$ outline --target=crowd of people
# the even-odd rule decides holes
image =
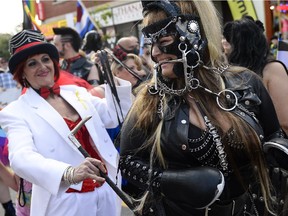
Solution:
[[[1,148],[6,150],[7,156],[1,149],[0,178],[0,199],[5,211],[5,216],[77,215],[94,216],[121,216],[121,198],[135,215],[150,216],[205,216],[286,215],[288,210],[286,196],[288,190],[287,175],[288,121],[286,100],[288,96],[288,78],[286,65],[275,59],[266,38],[263,23],[248,16],[223,24],[212,1],[142,1],[143,11],[143,34],[145,44],[140,45],[138,36],[129,35],[119,38],[113,49],[103,47],[103,39],[97,30],[89,31],[83,39],[72,27],[53,28],[54,34],[53,41],[48,41],[40,31],[27,29],[14,34],[9,42],[10,60],[0,58],[0,91],[10,88],[21,88],[21,95],[0,110],[0,125],[7,137]],[[18,192],[17,200],[10,196],[9,188]],[[278,171],[275,178],[275,167]]]

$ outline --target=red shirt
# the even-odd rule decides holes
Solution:
[[[99,155],[96,151],[92,146],[89,139],[90,137],[89,133],[85,125],[83,125],[77,132],[75,135],[76,138],[82,146],[88,153],[91,157],[102,161]],[[91,179],[85,179],[83,182],[82,188],[81,191],[80,191],[70,188],[65,192],[69,193],[72,192],[76,192],[80,193],[94,191],[94,190],[96,187],[100,187],[102,184],[97,183],[99,182],[95,182]],[[64,119],[70,130],[72,130],[81,120],[81,118],[80,118],[75,122],[72,121],[68,119],[64,118]]]

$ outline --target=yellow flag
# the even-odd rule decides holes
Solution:
[[[255,10],[254,5],[252,1],[253,0],[228,0],[228,3],[234,20],[237,20],[242,18],[243,16],[248,15],[252,17],[256,20],[258,19],[257,16],[257,14]]]

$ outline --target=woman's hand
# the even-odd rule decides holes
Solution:
[[[93,53],[92,58],[91,56],[93,62],[99,65],[102,73],[107,73],[108,71],[106,70],[110,70],[111,71],[111,64],[113,60],[113,57],[110,55],[114,53],[108,49],[104,49],[106,50],[99,50],[95,53]],[[115,75],[111,72],[112,74],[111,74],[113,78],[113,82],[114,82],[116,86],[118,86],[120,85],[117,79],[115,79]],[[103,56],[103,53],[104,52],[104,56],[107,57],[104,61],[104,65],[102,65],[100,57]],[[106,79],[107,75],[105,76],[104,74],[104,78]],[[103,58],[105,57],[101,57]],[[106,61],[107,59],[107,63]],[[110,68],[107,68],[108,67]],[[109,81],[108,82],[109,84]]]
[[[97,52],[93,52],[91,55],[90,59],[93,63],[100,64],[101,64],[99,56],[103,50],[99,50]],[[111,56],[111,55],[107,55],[109,63],[112,63],[113,59]],[[104,51],[108,52],[106,53],[109,54],[109,52],[113,52],[112,51],[106,48],[105,47]]]
[[[87,157],[79,166],[78,166],[74,168],[70,167],[68,167],[65,171],[63,175],[63,180],[68,182],[70,184],[76,184],[88,178],[92,179],[101,184],[105,182],[105,178],[101,177],[100,171],[101,169],[102,173],[107,173],[103,163],[99,160],[92,158]]]

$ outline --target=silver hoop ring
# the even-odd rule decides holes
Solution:
[[[191,53],[191,50],[187,52],[186,53],[187,48],[187,44],[183,43],[180,43],[178,46],[178,48],[181,53],[185,55],[187,61],[187,53],[188,55],[190,51]],[[195,65],[188,65],[188,62],[187,65],[188,67],[193,69],[199,66],[199,64],[201,60],[200,55],[198,51],[194,50],[197,56],[198,60],[197,60]],[[182,50],[181,46],[185,46],[184,47]]]
[[[154,88],[156,87],[152,86],[148,86],[147,88],[149,89],[147,89],[148,91],[151,95],[155,95],[159,93],[159,91]]]
[[[199,87],[200,83],[200,81],[198,79],[194,78],[193,77],[190,81],[191,86],[189,87],[192,89],[197,89]]]
[[[183,43],[179,43],[178,46],[178,48],[180,51],[185,53],[185,52],[187,49],[187,44]],[[184,49],[181,48],[181,46],[184,46]]]
[[[228,89],[225,89],[221,91],[217,94],[216,101],[218,105],[222,110],[227,111],[231,111],[235,109],[238,104],[238,99],[236,95],[233,91]],[[230,94],[225,96],[227,97],[225,98],[230,97],[230,96],[231,93],[234,97],[235,98],[235,102],[234,106],[233,106],[230,108],[226,108],[221,105],[219,101],[219,99],[221,95],[222,94],[226,92],[229,92]]]
[[[199,65],[201,61],[200,55],[198,51],[194,50],[197,55],[198,59],[199,60],[197,60],[195,65],[190,65],[192,66],[188,65],[188,67],[191,67],[193,69],[199,66]],[[189,52],[191,52],[190,50]]]

